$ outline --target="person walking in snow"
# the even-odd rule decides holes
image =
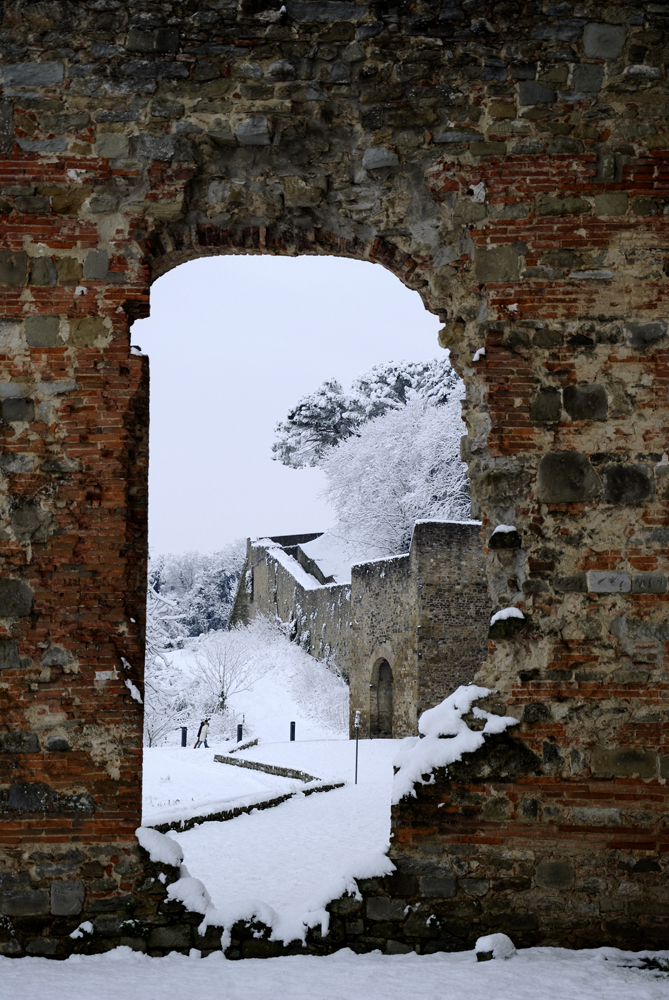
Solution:
[[[209,728],[209,719],[204,719],[201,723],[198,732],[196,742],[194,748],[198,748],[203,742],[205,748],[208,748],[207,739]]]

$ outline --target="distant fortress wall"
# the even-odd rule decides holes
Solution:
[[[247,542],[247,558],[231,620],[233,624],[263,614],[290,623],[292,638],[314,657],[332,660],[350,683],[351,735],[355,710],[361,712],[361,736],[372,737],[415,735],[420,713],[438,703],[460,684],[471,681],[486,653],[490,609],[477,522],[417,522],[408,553],[354,565],[350,584],[331,583],[300,547],[319,535],[280,536]]]

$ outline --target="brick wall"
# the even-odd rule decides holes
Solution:
[[[479,680],[498,690],[501,707],[526,719],[516,747],[541,756],[544,777],[533,775],[535,801],[597,800],[597,809],[617,810],[620,787],[643,807],[610,829],[593,815],[579,830],[595,871],[614,871],[610,845],[625,835],[625,898],[667,900],[661,839],[667,752],[667,415],[668,353],[666,249],[668,153],[665,67],[668,23],[664,5],[621,1],[562,6],[517,2],[487,6],[421,0],[411,5],[287,3],[285,13],[251,2],[204,7],[193,0],[149,10],[132,4],[27,5],[14,0],[3,7],[0,115],[0,348],[3,360],[0,575],[2,739],[0,790],[3,814],[0,908],[11,923],[18,906],[31,925],[1,945],[51,938],[43,896],[51,882],[88,885],[81,912],[125,898],[119,873],[89,884],[83,866],[134,848],[132,832],[140,817],[141,710],[123,683],[126,668],[141,691],[144,562],[146,557],[146,361],[130,350],[129,324],[147,312],[151,280],[187,259],[225,253],[336,254],[378,263],[395,273],[445,323],[440,338],[467,383],[465,456],[486,544],[500,522],[517,527],[517,545],[504,551],[485,545],[492,609],[515,605],[526,615],[520,630],[497,627]],[[537,866],[558,856],[539,806],[526,820]],[[568,886],[573,927],[606,927]],[[44,850],[82,852],[72,868],[36,869]],[[510,820],[499,818],[485,835],[501,844],[512,838]],[[576,941],[566,923],[549,940]],[[628,906],[625,919],[642,928],[646,919]],[[493,798],[493,772],[482,779],[483,794]],[[144,885],[141,866],[127,885]]]

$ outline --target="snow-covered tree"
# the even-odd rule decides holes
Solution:
[[[400,408],[416,397],[430,399],[437,403],[444,403],[449,399],[459,381],[446,357],[423,362],[390,362],[376,366],[353,382],[351,393],[346,394],[336,380],[325,381],[318,390],[303,397],[288,414],[286,421],[277,424],[275,430],[277,439],[273,447],[274,457],[285,465],[295,468],[321,465],[332,449],[349,438],[360,434],[365,424],[391,410]]]
[[[357,435],[342,442],[329,452],[321,464],[327,478],[326,497],[336,512],[338,524],[329,532],[349,543],[375,547],[388,554],[407,551],[416,519],[446,518],[461,519],[469,517],[470,503],[467,487],[466,466],[460,461],[459,446],[462,429],[460,414],[461,391],[454,391],[446,403],[437,403],[428,397],[416,396],[398,409],[390,409],[385,414],[367,422]]]
[[[200,689],[202,706],[205,713],[224,713],[229,706],[229,699],[235,695],[249,690],[267,671],[269,666],[266,660],[254,654],[253,632],[242,624],[230,630],[209,632],[201,637],[195,656],[196,670],[196,682]]]

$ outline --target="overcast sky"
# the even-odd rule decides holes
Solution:
[[[324,481],[319,469],[291,470],[272,459],[273,428],[302,395],[316,389],[325,379],[336,378],[347,389],[353,379],[378,363],[393,360],[424,360],[444,354],[437,346],[438,319],[425,311],[420,298],[380,265],[332,257],[223,256],[203,259],[180,266],[152,285],[150,318],[134,323],[130,340],[150,356],[151,390],[149,543],[152,552],[214,551],[238,537],[318,531],[331,525],[332,514],[320,496]]]

